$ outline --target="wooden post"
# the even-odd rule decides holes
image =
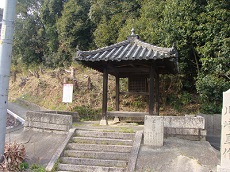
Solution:
[[[102,102],[103,100],[102,105],[102,119],[100,123],[100,125],[108,125],[107,114],[107,102],[108,86],[108,72],[106,67],[105,66],[103,73],[103,98]]]
[[[149,114],[152,115],[153,115],[154,107],[154,67],[152,64],[150,67],[150,81],[149,96]]]
[[[155,82],[156,94],[156,113],[159,117],[159,107],[160,109],[159,102],[159,75],[157,72],[156,75],[155,80],[156,78]]]
[[[116,77],[116,111],[119,111],[119,104],[120,98],[119,100],[120,92],[120,87],[119,83],[121,82],[119,82],[120,80],[120,79],[117,75]]]
[[[119,111],[119,106],[120,98],[119,100],[120,92],[120,87],[119,83],[120,79],[117,75],[116,78],[116,111]],[[120,121],[119,117],[117,116],[115,116],[114,121],[116,123]]]

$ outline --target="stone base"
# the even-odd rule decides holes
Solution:
[[[113,122],[115,123],[119,123],[120,121],[119,117],[115,117]]]
[[[219,165],[217,165],[217,172],[230,172],[230,168],[222,167]]]
[[[106,119],[102,119],[100,122],[100,125],[104,126],[102,125],[108,125],[108,121]]]

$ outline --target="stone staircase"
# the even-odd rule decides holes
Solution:
[[[71,171],[90,172],[123,172],[127,170],[128,163],[135,135],[134,133],[126,133],[110,132],[96,131],[76,130],[75,134],[67,145],[66,149],[65,149],[62,157],[60,157],[60,161],[58,165],[58,171],[61,172]]]

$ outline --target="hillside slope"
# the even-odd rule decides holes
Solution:
[[[10,80],[9,101],[15,101],[20,98],[25,100],[39,105],[47,109],[53,110],[76,111],[80,112],[82,114],[96,114],[100,115],[102,104],[102,87],[103,79],[102,74],[96,71],[82,66],[77,64],[73,67],[62,69],[61,68],[53,70],[49,69],[40,69],[28,70],[19,72],[15,75],[13,72]],[[138,111],[145,112],[148,110],[147,103],[147,96],[142,96],[120,95],[120,110],[127,111]],[[188,110],[192,112],[197,112],[197,106],[193,104],[186,105],[180,113],[165,103],[162,103],[160,111],[161,115],[180,115],[188,112]],[[109,75],[108,96],[108,110],[115,110],[115,77]],[[62,103],[63,86],[64,83],[70,83],[74,84],[73,103]],[[120,83],[120,87],[121,91],[127,91],[127,79],[121,79]],[[161,101],[165,99],[167,93],[164,89],[161,94]],[[71,69],[75,69],[73,74],[71,76]],[[179,102],[179,100],[175,100],[174,102]]]

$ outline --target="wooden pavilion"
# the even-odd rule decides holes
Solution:
[[[75,60],[86,66],[96,70],[103,73],[103,92],[102,115],[104,120],[107,124],[107,115],[120,116],[128,116],[143,115],[147,114],[152,115],[159,115],[159,74],[174,74],[178,73],[178,53],[175,47],[169,48],[158,47],[144,42],[140,40],[138,36],[134,33],[134,29],[132,29],[132,33],[127,40],[105,47],[96,50],[88,51],[82,51],[78,50],[76,55]],[[119,95],[122,94],[143,95],[147,95],[149,98],[149,108],[148,113],[128,112],[119,112]],[[116,77],[116,112],[107,112],[107,102],[108,80],[108,73]],[[128,92],[120,92],[119,82],[121,78],[128,78]]]

